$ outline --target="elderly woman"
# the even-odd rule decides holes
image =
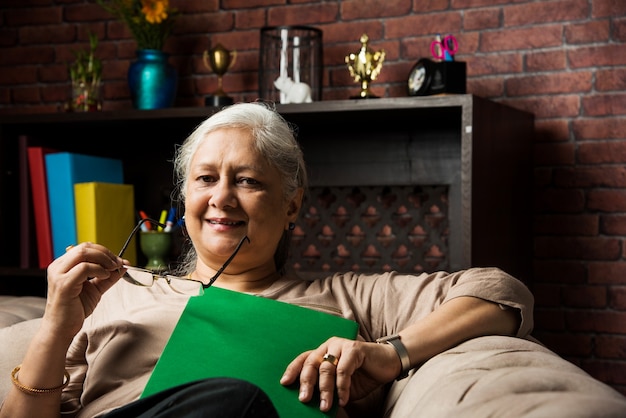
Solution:
[[[13,372],[14,387],[2,407],[0,417],[57,417],[61,411],[85,418],[108,413],[112,416],[182,416],[205,405],[204,416],[211,416],[210,405],[219,405],[217,416],[276,416],[270,401],[260,389],[245,382],[207,379],[198,391],[185,385],[145,398],[139,398],[189,298],[198,294],[201,283],[317,309],[359,322],[357,340],[333,337],[295,357],[285,368],[280,384],[297,385],[299,401],[307,403],[315,399],[321,412],[339,405],[341,414],[358,416],[358,402],[374,396],[433,356],[468,339],[485,335],[527,335],[532,327],[532,296],[522,283],[496,268],[475,268],[453,273],[440,272],[420,275],[344,273],[313,281],[304,281],[285,269],[291,233],[307,186],[304,158],[288,122],[266,104],[242,103],[225,108],[204,121],[177,150],[175,165],[189,246],[177,275],[189,292],[176,291],[164,280],[155,280],[151,287],[136,286],[132,278],[137,272],[127,262],[99,244],[79,243],[48,267],[49,294],[43,321],[21,365]]]

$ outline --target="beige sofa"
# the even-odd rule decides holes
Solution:
[[[610,387],[596,380],[576,366],[566,361],[536,342],[517,338],[492,336],[470,340],[431,359],[423,365],[408,378],[394,384],[386,400],[384,416],[389,418],[420,417],[434,418],[439,417],[541,417],[594,418],[603,417],[626,418],[626,398]],[[10,372],[21,360],[29,340],[39,325],[45,302],[44,298],[0,296],[0,400],[4,398],[11,385]]]

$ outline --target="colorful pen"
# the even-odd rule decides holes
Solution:
[[[165,222],[166,228],[165,226],[164,232],[169,232],[171,231],[173,226],[174,226],[174,222],[176,213],[176,209],[173,207],[171,207],[167,217],[167,220]]]
[[[147,221],[143,223],[141,227],[142,231],[146,232],[151,230],[152,228],[151,222]],[[147,219],[148,217],[146,213],[142,210],[141,211],[140,209],[139,214],[142,219]]]
[[[166,210],[162,210],[159,221],[160,224],[165,224],[166,222],[167,214],[168,214]],[[160,225],[159,224],[157,230],[160,231],[164,231],[163,227]]]

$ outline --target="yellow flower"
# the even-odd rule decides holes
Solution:
[[[152,24],[157,24],[167,19],[168,16],[167,11],[169,7],[169,0],[142,0],[142,11],[147,21]]]
[[[152,49],[161,50],[171,33],[174,22],[178,14],[176,9],[170,7],[170,0],[95,0],[102,6],[113,15],[118,18],[126,24],[132,33],[137,43],[138,49]]]

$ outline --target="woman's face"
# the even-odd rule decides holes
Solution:
[[[283,193],[283,184],[278,170],[267,162],[253,145],[254,140],[250,132],[242,129],[228,128],[215,131],[207,135],[192,158],[186,192],[185,226],[198,254],[198,269],[205,265],[216,271],[231,254],[244,235],[249,236],[250,242],[245,243],[227,270],[234,274],[257,269],[275,271],[273,255],[284,230],[288,227],[288,223],[296,220],[302,193],[287,201]]]

